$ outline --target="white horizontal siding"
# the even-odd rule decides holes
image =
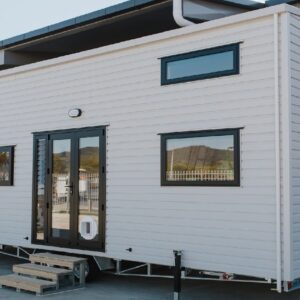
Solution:
[[[107,139],[107,226],[106,255],[118,258],[172,265],[174,248],[184,250],[183,263],[185,267],[232,272],[240,274],[274,278],[276,273],[275,235],[274,114],[273,24],[271,16],[201,32],[201,24],[198,32],[142,45],[59,65],[0,78],[0,145],[16,144],[15,187],[0,187],[0,244],[29,245],[23,237],[30,236],[31,226],[32,139],[31,132],[108,124]],[[232,127],[244,127],[241,131],[241,187],[160,187],[160,138],[158,133]],[[160,87],[160,57],[228,44],[241,41],[241,74],[232,76]],[[84,113],[80,119],[69,119],[66,114],[71,107],[80,107]],[[134,248],[131,254],[125,250],[130,247]]]

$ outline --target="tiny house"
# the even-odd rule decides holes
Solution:
[[[223,279],[237,276],[261,278],[277,284],[278,292],[296,287],[300,272],[300,13],[296,1],[269,1],[264,5],[253,1],[151,0],[132,0],[127,2],[11,38],[0,42],[0,245],[79,254],[122,261],[131,261],[166,266],[174,265],[174,250],[182,252],[182,268],[187,271],[198,270],[205,274],[224,274]]]

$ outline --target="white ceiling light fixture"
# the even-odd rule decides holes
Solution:
[[[82,114],[82,110],[78,108],[72,108],[74,109],[70,109],[68,113],[68,116],[71,118],[77,118],[81,116]]]

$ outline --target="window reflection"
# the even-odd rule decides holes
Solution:
[[[79,143],[79,229],[79,238],[82,240],[98,240],[99,208],[99,169],[100,165],[99,154],[99,137],[88,137],[84,138],[80,138]]]
[[[228,51],[226,52],[213,54],[202,56],[192,58],[169,62],[167,66],[167,79],[173,79],[191,76],[208,74],[212,73],[225,71],[234,69],[234,51]]]
[[[53,164],[52,179],[52,236],[59,238],[69,238],[70,232],[70,199],[72,191],[70,187],[70,174],[71,146],[71,142],[68,138],[67,140],[53,140],[53,151],[52,160]]]
[[[204,182],[215,181],[234,181],[234,135],[223,135],[221,136],[208,136],[187,138],[175,139],[168,139],[166,144],[167,154],[167,170],[166,179],[169,181],[200,181]]]
[[[10,178],[10,155],[9,151],[0,151],[0,182],[8,182]]]

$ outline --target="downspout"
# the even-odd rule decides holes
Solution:
[[[279,73],[279,16],[277,12],[274,16],[274,84],[275,84],[274,88],[275,96],[274,94],[275,106],[275,136],[276,176],[276,240],[276,254],[277,286],[277,290],[280,294],[282,291],[282,259],[281,244],[282,240],[281,235],[281,166],[280,143],[280,108]]]
[[[194,23],[184,18],[183,13],[183,1],[185,0],[173,0],[173,17],[175,21],[180,27],[184,27],[189,26],[194,24]]]

